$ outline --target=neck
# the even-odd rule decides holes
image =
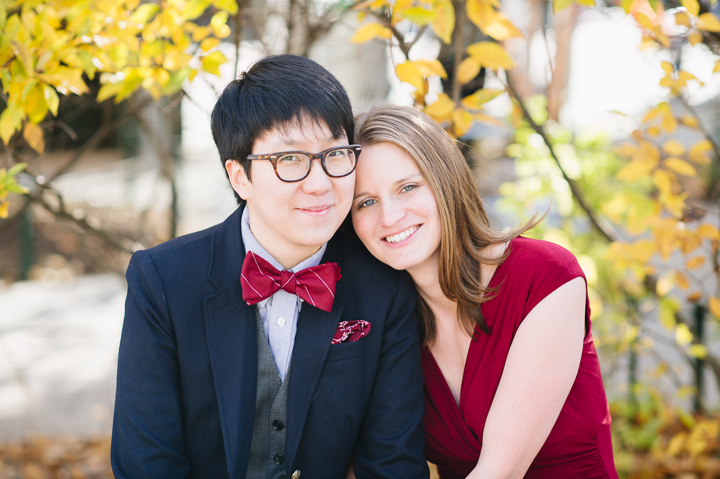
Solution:
[[[437,257],[435,256],[432,261],[428,261],[421,265],[416,266],[407,270],[411,276],[419,294],[431,309],[436,318],[446,317],[449,315],[454,317],[457,306],[455,302],[446,297],[442,291],[439,282]]]

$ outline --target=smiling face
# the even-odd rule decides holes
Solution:
[[[331,178],[326,175],[319,161],[313,161],[309,176],[298,182],[283,182],[277,177],[269,160],[253,160],[251,168],[251,182],[247,177],[240,163],[235,161],[227,161],[226,166],[231,184],[240,197],[247,201],[251,231],[261,245],[287,270],[313,254],[332,237],[348,213],[352,200],[355,173],[339,178]],[[265,154],[288,151],[303,151],[316,153],[332,147],[346,145],[347,138],[334,139],[326,124],[318,126],[311,121],[305,121],[302,125],[297,123],[281,128],[273,129],[254,142],[252,154]]]
[[[362,160],[358,162],[356,173],[355,197],[353,201],[352,218],[355,231],[370,252],[381,261],[398,270],[406,269],[414,276],[425,272],[436,275],[441,237],[441,221],[436,201],[430,188],[414,160],[403,149],[392,143],[384,142],[363,147]]]

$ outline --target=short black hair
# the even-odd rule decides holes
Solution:
[[[295,122],[301,124],[309,120],[319,124],[325,123],[335,139],[346,137],[350,145],[354,140],[354,121],[350,101],[344,88],[332,74],[316,62],[304,57],[293,55],[277,55],[267,57],[257,62],[224,89],[213,109],[211,116],[211,130],[224,170],[225,162],[231,160],[240,162],[249,178],[251,161],[246,159],[251,153],[255,141],[271,130],[289,125]],[[240,197],[235,193],[238,204],[242,203]]]

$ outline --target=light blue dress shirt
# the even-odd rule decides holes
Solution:
[[[297,296],[281,289],[267,299],[256,304],[258,308],[264,328],[281,380],[283,382],[289,368],[297,329],[297,320],[303,301]],[[241,232],[246,254],[251,251],[264,259],[280,271],[284,270],[280,263],[268,253],[256,239],[250,229],[249,216],[249,210],[246,206],[243,212],[241,223]],[[324,243],[317,252],[289,270],[296,273],[302,270],[319,264],[328,243]]]

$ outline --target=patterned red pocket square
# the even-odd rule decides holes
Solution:
[[[351,321],[341,321],[338,325],[331,344],[332,345],[348,342],[355,342],[368,335],[371,328],[370,322],[362,320],[353,320]]]

